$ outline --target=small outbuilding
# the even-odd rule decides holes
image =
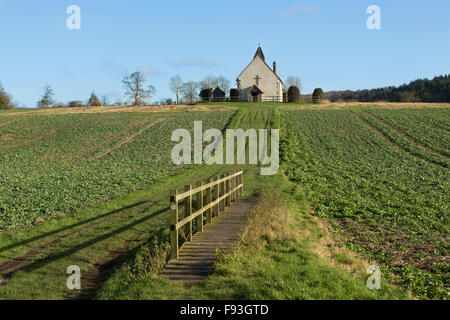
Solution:
[[[221,102],[225,101],[225,98],[226,94],[223,90],[218,87],[216,87],[212,93],[212,100],[215,102]]]

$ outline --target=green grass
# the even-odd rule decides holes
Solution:
[[[328,219],[343,242],[369,259],[374,259],[383,266],[383,271],[396,281],[414,290],[415,294],[423,298],[448,298],[448,277],[449,265],[445,261],[448,255],[449,215],[448,190],[450,189],[448,168],[444,166],[449,160],[443,155],[435,155],[360,110],[287,111],[283,116],[283,125],[282,160],[290,179],[305,188],[308,199],[320,217]],[[412,119],[411,126],[418,127],[418,118],[414,117],[416,110],[410,110],[405,114]],[[391,110],[376,111],[372,109],[368,112],[378,112],[389,118]],[[437,113],[447,112],[438,108]],[[398,115],[399,111],[394,111],[393,115]],[[418,110],[419,115],[424,111]]]
[[[311,218],[309,206],[301,189],[286,179],[281,172],[275,176],[260,176],[256,167],[247,168],[245,176],[245,195],[260,195],[263,190],[277,189],[281,198],[287,198],[288,207],[281,208],[289,217],[291,223],[277,223],[279,232],[269,235],[263,232],[256,237],[252,237],[233,253],[225,256],[216,264],[214,274],[205,281],[192,286],[185,286],[162,279],[152,274],[141,274],[137,276],[129,270],[146,269],[140,265],[144,259],[138,254],[127,262],[103,284],[95,297],[99,299],[315,299],[400,299],[408,297],[403,291],[386,283],[381,291],[370,291],[365,284],[366,276],[360,271],[356,274],[352,275],[315,254],[311,248],[321,241],[323,233],[318,223]],[[279,113],[275,106],[265,104],[258,107],[254,105],[241,107],[229,125],[233,128],[279,128]],[[335,262],[347,265],[354,265],[354,260],[346,257],[344,253],[338,253]],[[283,235],[286,232],[296,235],[306,235],[286,239]],[[269,201],[273,208],[277,209],[277,202]],[[255,246],[255,241],[264,243],[263,247]],[[267,207],[258,209],[265,213]]]
[[[432,245],[438,257],[448,250],[439,236],[447,233],[448,217],[438,208],[445,208],[446,169],[423,159],[412,159],[376,135],[347,111],[295,111],[280,119],[279,103],[250,104],[230,103],[222,106],[229,108],[229,112],[150,114],[125,113],[119,114],[38,115],[0,117],[0,125],[18,118],[20,126],[15,129],[9,125],[0,127],[0,145],[3,149],[0,176],[6,181],[0,201],[1,223],[16,230],[0,233],[0,264],[25,256],[23,268],[14,268],[0,274],[8,280],[0,286],[0,299],[67,299],[80,297],[66,288],[66,268],[73,264],[81,266],[82,275],[94,277],[92,284],[83,278],[85,290],[80,293],[88,297],[122,299],[240,298],[275,299],[399,299],[411,297],[396,287],[392,286],[383,278],[383,290],[377,292],[366,289],[364,263],[351,252],[327,240],[326,230],[310,212],[310,206],[339,231],[338,235],[348,247],[384,265],[383,273],[397,275],[393,279],[415,289],[420,297],[432,297],[431,291],[442,293],[442,280],[436,274],[444,275],[448,267],[444,264],[433,265],[434,273],[416,268],[411,264],[392,273],[389,254],[370,244],[384,243],[387,235],[406,233],[411,246]],[[216,273],[204,283],[189,287],[173,284],[145,272],[147,266],[142,261],[149,251],[162,250],[167,242],[169,220],[168,209],[168,193],[171,188],[184,186],[238,168],[234,166],[187,166],[175,168],[170,163],[170,134],[175,127],[192,128],[194,120],[203,120],[206,126],[222,128],[234,113],[228,128],[282,128],[284,165],[291,182],[281,174],[270,177],[259,176],[259,167],[245,166],[245,195],[260,195],[265,189],[277,189],[287,204],[293,223],[287,225],[277,234],[259,234],[265,245],[256,250],[251,242],[244,243],[234,254],[224,257],[217,266]],[[120,138],[134,133],[142,127],[140,121],[161,118],[167,119],[105,157],[92,162],[88,160],[116,145],[117,141],[100,145],[117,133]],[[104,272],[101,278],[95,279],[96,264],[102,264],[120,256],[114,265],[121,265],[116,273]],[[12,134],[16,141],[28,141],[37,136],[43,139],[9,149]],[[21,228],[43,215],[45,221],[27,229]],[[368,222],[383,228],[366,234]],[[141,268],[145,271],[132,278],[129,271]],[[344,220],[357,222],[343,227],[337,223]],[[285,238],[284,231],[300,236]],[[418,174],[407,180],[412,169]],[[405,250],[403,238],[397,244]],[[99,145],[93,153],[83,153]],[[385,169],[380,163],[391,165]],[[156,235],[159,245],[153,242]],[[350,109],[360,112],[361,108]]]
[[[56,215],[75,211],[94,201],[104,201],[144,187],[180,172],[180,168],[173,166],[170,155],[172,147],[171,134],[177,128],[193,129],[194,120],[203,121],[204,128],[224,128],[233,112],[204,113],[186,112],[184,113],[163,113],[159,114],[131,113],[36,115],[0,117],[0,225],[0,229],[10,229],[32,225],[40,218],[49,218]],[[127,139],[134,136],[159,119],[165,119],[125,143]],[[114,151],[103,156],[107,151]]]
[[[65,272],[68,266],[73,265],[81,266],[82,275],[87,276],[93,269],[95,264],[102,263],[111,259],[113,254],[117,252],[128,252],[132,253],[143,244],[147,243],[155,236],[161,236],[168,232],[169,222],[168,198],[169,188],[182,187],[194,180],[205,179],[223,172],[223,168],[207,166],[199,168],[188,168],[176,176],[168,177],[162,182],[155,184],[151,187],[131,193],[100,205],[90,207],[73,214],[65,216],[60,216],[42,223],[31,229],[25,229],[9,232],[0,233],[0,264],[22,256],[30,252],[38,252],[20,269],[15,268],[1,274],[8,279],[0,288],[0,299],[57,299],[72,298],[77,296],[67,290],[66,284],[67,276]],[[81,292],[89,296],[91,292]]]
[[[236,250],[222,257],[216,265],[214,273],[205,281],[190,286],[174,283],[151,274],[137,275],[129,271],[138,269],[142,260],[138,254],[127,262],[105,282],[96,295],[96,299],[165,299],[188,300],[211,299],[253,299],[258,300],[279,299],[406,299],[408,294],[384,281],[381,291],[368,290],[366,286],[366,275],[362,272],[351,274],[339,267],[333,265],[313,252],[312,247],[323,237],[320,228],[311,218],[308,205],[303,193],[295,184],[291,183],[280,173],[275,177],[260,177],[257,170],[250,169],[245,176],[247,196],[260,191],[261,185],[268,191],[263,197],[269,197],[268,201],[253,213],[265,215],[271,222],[265,220],[264,227],[268,226],[273,231],[253,234]],[[279,209],[279,214],[286,214],[289,223],[283,223],[285,218],[278,220],[275,212]],[[346,259],[343,264],[353,264],[353,260]]]

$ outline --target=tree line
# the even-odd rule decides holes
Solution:
[[[400,102],[450,102],[450,75],[444,75],[442,76],[437,76],[431,80],[425,79],[416,80],[398,87],[393,86],[382,88],[367,90],[349,91],[333,91],[324,93],[324,98],[330,100],[331,102],[344,101],[373,102],[379,101]]]
[[[327,99],[332,102],[345,101],[374,102],[378,101],[401,102],[450,102],[450,75],[436,76],[433,80],[423,79],[416,80],[398,87],[393,86],[368,90],[348,91],[333,91],[324,93],[320,92],[320,99]],[[106,94],[99,98],[93,90],[86,103],[80,100],[70,101],[66,104],[54,102],[54,91],[50,85],[46,83],[41,97],[37,104],[38,108],[65,107],[106,106],[113,105],[121,106],[128,105],[147,105],[149,99],[155,95],[156,91],[155,87],[147,82],[145,75],[139,71],[123,78],[122,83],[128,102],[124,102],[120,99],[111,104]],[[226,93],[230,92],[231,82],[223,76],[208,75],[202,81],[184,81],[181,76],[177,75],[170,79],[169,86],[176,99],[175,103],[171,97],[152,104],[168,104],[179,103],[192,104],[198,100],[200,92],[205,89],[213,89],[217,87]],[[284,84],[286,90],[293,87],[300,90],[290,91],[295,101],[299,100],[302,85],[300,79],[294,76],[290,76],[285,79]],[[17,105],[0,84],[0,109],[10,109]]]
[[[135,105],[148,105],[151,98],[155,95],[156,91],[155,87],[147,82],[145,75],[140,72],[136,72],[124,77],[121,82],[125,92],[128,101],[123,101],[119,99],[112,103],[109,100],[107,95],[104,95],[99,98],[93,90],[88,100],[83,101],[81,100],[74,100],[66,103],[56,102],[54,99],[55,93],[52,87],[48,83],[44,86],[42,95],[37,103],[37,108],[66,107],[84,107],[107,106],[114,105],[118,106]],[[191,104],[197,102],[200,96],[201,90],[219,88],[227,94],[229,94],[231,89],[231,82],[223,76],[207,75],[202,81],[184,81],[180,75],[175,75],[170,79],[169,84],[170,89],[176,98],[174,102],[171,97],[151,104],[163,104],[168,105],[175,104]],[[15,103],[12,102],[12,97],[6,93],[0,83],[0,109],[6,109],[15,107]],[[294,76],[288,76],[285,81],[286,90],[292,86],[298,87],[301,91],[301,83],[299,78]]]

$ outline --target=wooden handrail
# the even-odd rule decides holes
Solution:
[[[243,170],[237,172],[234,171],[229,174],[214,178],[213,181],[207,180],[205,184],[198,182],[194,190],[191,185],[186,185],[183,193],[179,194],[177,188],[170,191],[170,207],[171,211],[170,224],[171,259],[178,259],[179,256],[178,239],[179,230],[183,228],[186,236],[186,241],[192,241],[193,231],[193,222],[196,218],[197,226],[196,232],[203,232],[204,222],[204,215],[206,212],[206,224],[212,223],[214,217],[218,217],[223,212],[234,202],[238,201],[242,197],[243,187]],[[185,217],[179,222],[179,202],[184,201],[185,211]],[[196,208],[194,213],[192,203],[194,195],[196,198]]]

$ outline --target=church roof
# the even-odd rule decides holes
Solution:
[[[263,53],[262,48],[259,46],[254,56],[255,59],[258,55],[265,63],[265,57]]]
[[[261,59],[269,70],[279,79],[282,84],[283,84],[283,80],[278,76],[278,74],[273,71],[266,62],[265,59],[265,57],[262,50],[260,46],[259,46],[257,50],[253,59],[254,60],[257,58],[255,57],[260,57]],[[251,62],[250,63],[239,75],[237,79],[239,79],[239,78],[245,71],[250,66]]]

